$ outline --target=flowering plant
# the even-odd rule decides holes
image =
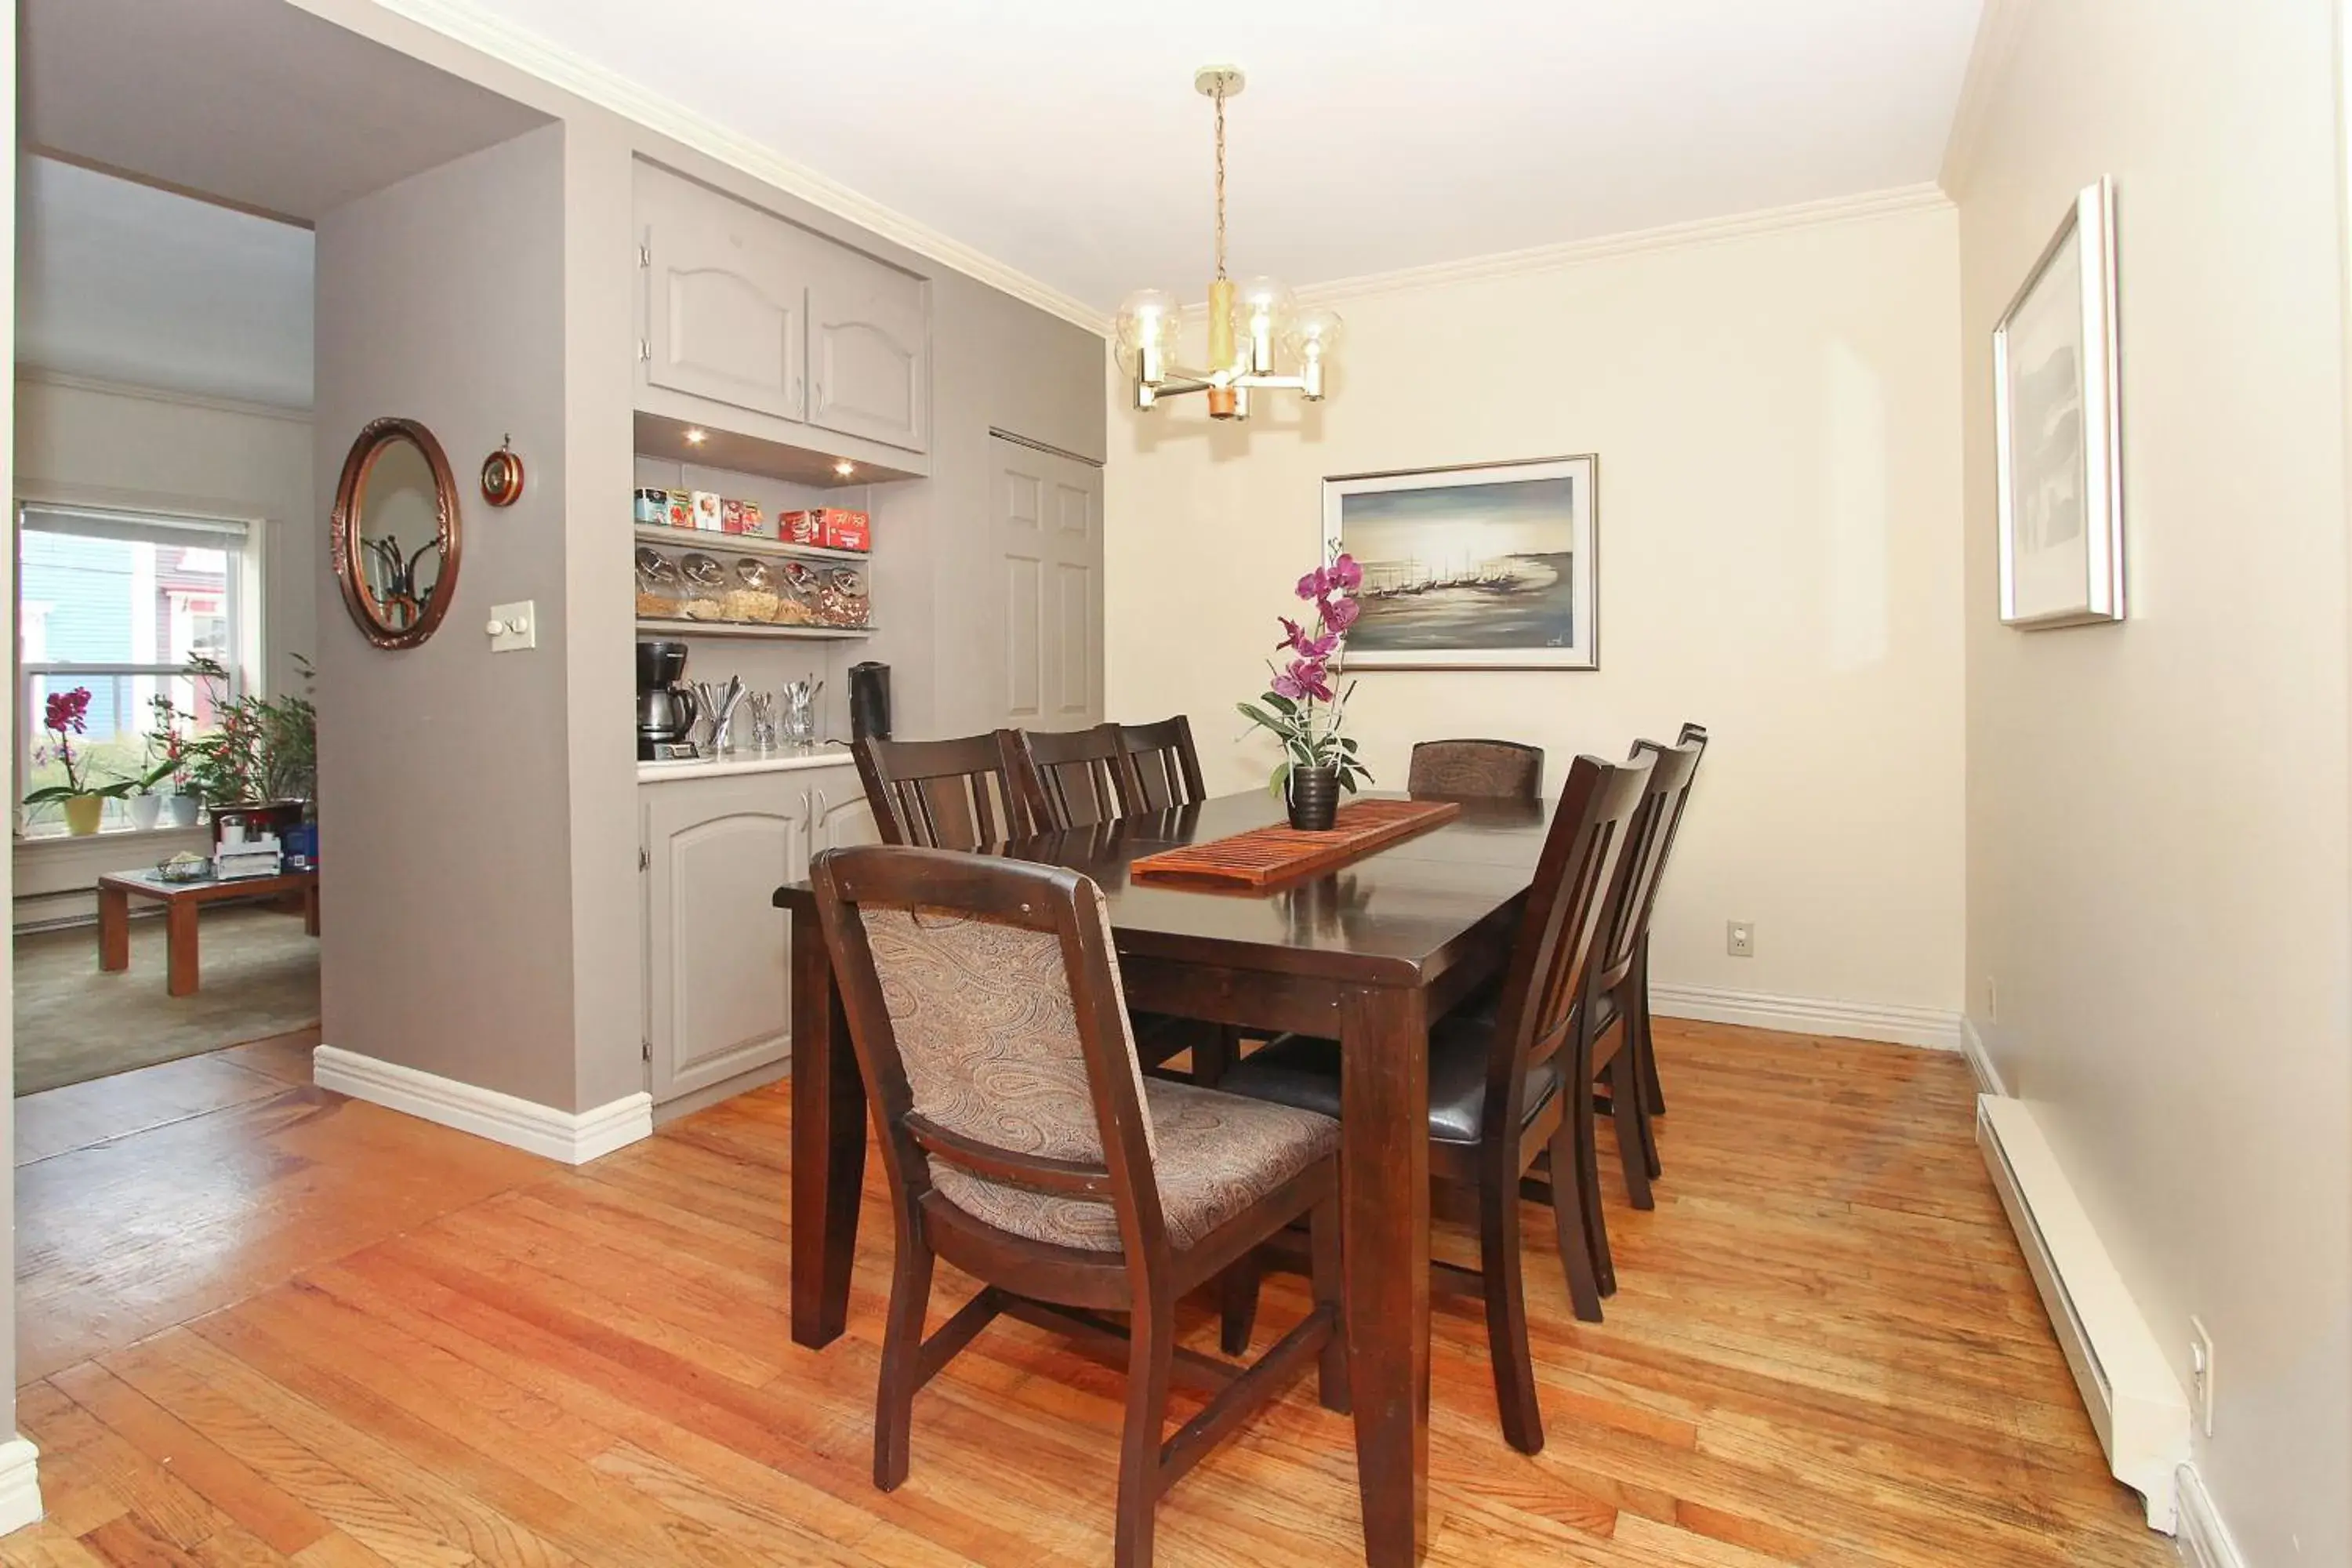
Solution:
[[[1284,662],[1267,661],[1273,679],[1260,700],[1236,704],[1243,716],[1282,741],[1286,756],[1270,777],[1269,791],[1279,797],[1296,769],[1335,768],[1340,786],[1351,792],[1372,776],[1357,757],[1358,742],[1340,733],[1346,701],[1354,688],[1335,691],[1329,668],[1361,607],[1351,595],[1362,582],[1361,567],[1349,555],[1341,552],[1327,564],[1300,578],[1296,586],[1297,597],[1313,605],[1311,627],[1286,616],[1277,617],[1286,635],[1276,647]]]
[[[119,780],[102,784],[95,783],[87,772],[85,752],[74,744],[73,736],[85,734],[91,693],[86,686],[50,693],[47,700],[42,727],[55,738],[36,749],[36,763],[58,762],[64,770],[66,782],[29,791],[24,798],[26,805],[42,805],[82,796],[116,797],[126,795],[136,786],[137,780]]]

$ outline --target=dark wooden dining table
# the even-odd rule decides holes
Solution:
[[[1501,968],[1539,856],[1549,803],[1467,802],[1460,817],[1327,872],[1261,891],[1211,890],[1130,878],[1130,862],[1172,846],[1208,841],[1279,820],[1280,804],[1258,791],[996,845],[988,852],[1078,868],[1104,890],[1129,1006],[1266,1032],[1294,1029],[1341,1041],[1345,1305],[1367,1561],[1378,1568],[1420,1561],[1427,1531],[1429,1342],[1428,1023]],[[792,1332],[797,1343],[822,1348],[845,1330],[868,1131],[865,1098],[810,889],[799,883],[778,889],[773,902],[791,912],[793,1109],[790,1184]]]

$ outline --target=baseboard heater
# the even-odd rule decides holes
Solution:
[[[2172,1535],[2177,1525],[2177,1469],[2189,1458],[2190,1413],[2179,1384],[2024,1101],[1985,1094],[1978,1101],[1978,1138],[1989,1169],[2116,1478],[2143,1496],[2149,1528]]]

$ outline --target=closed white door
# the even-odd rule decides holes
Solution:
[[[1010,727],[1053,731],[1082,728],[1102,721],[1103,562],[1101,470],[1093,465],[1000,437],[992,437],[992,506],[997,592],[1003,609],[989,629],[1000,680],[996,722]]]

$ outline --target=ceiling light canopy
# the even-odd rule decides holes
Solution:
[[[1117,321],[1114,343],[1118,363],[1133,379],[1136,407],[1151,409],[1162,396],[1205,392],[1212,417],[1246,419],[1251,390],[1296,390],[1309,401],[1322,398],[1326,366],[1341,333],[1340,318],[1319,306],[1298,310],[1288,289],[1276,279],[1260,275],[1236,286],[1227,275],[1225,233],[1225,103],[1243,89],[1245,79],[1236,67],[1211,65],[1195,73],[1195,89],[1215,103],[1215,277],[1209,289],[1207,313],[1207,370],[1186,369],[1179,359],[1184,310],[1174,295],[1160,289],[1139,289],[1124,300]],[[1287,374],[1280,370],[1285,362],[1296,368]]]

